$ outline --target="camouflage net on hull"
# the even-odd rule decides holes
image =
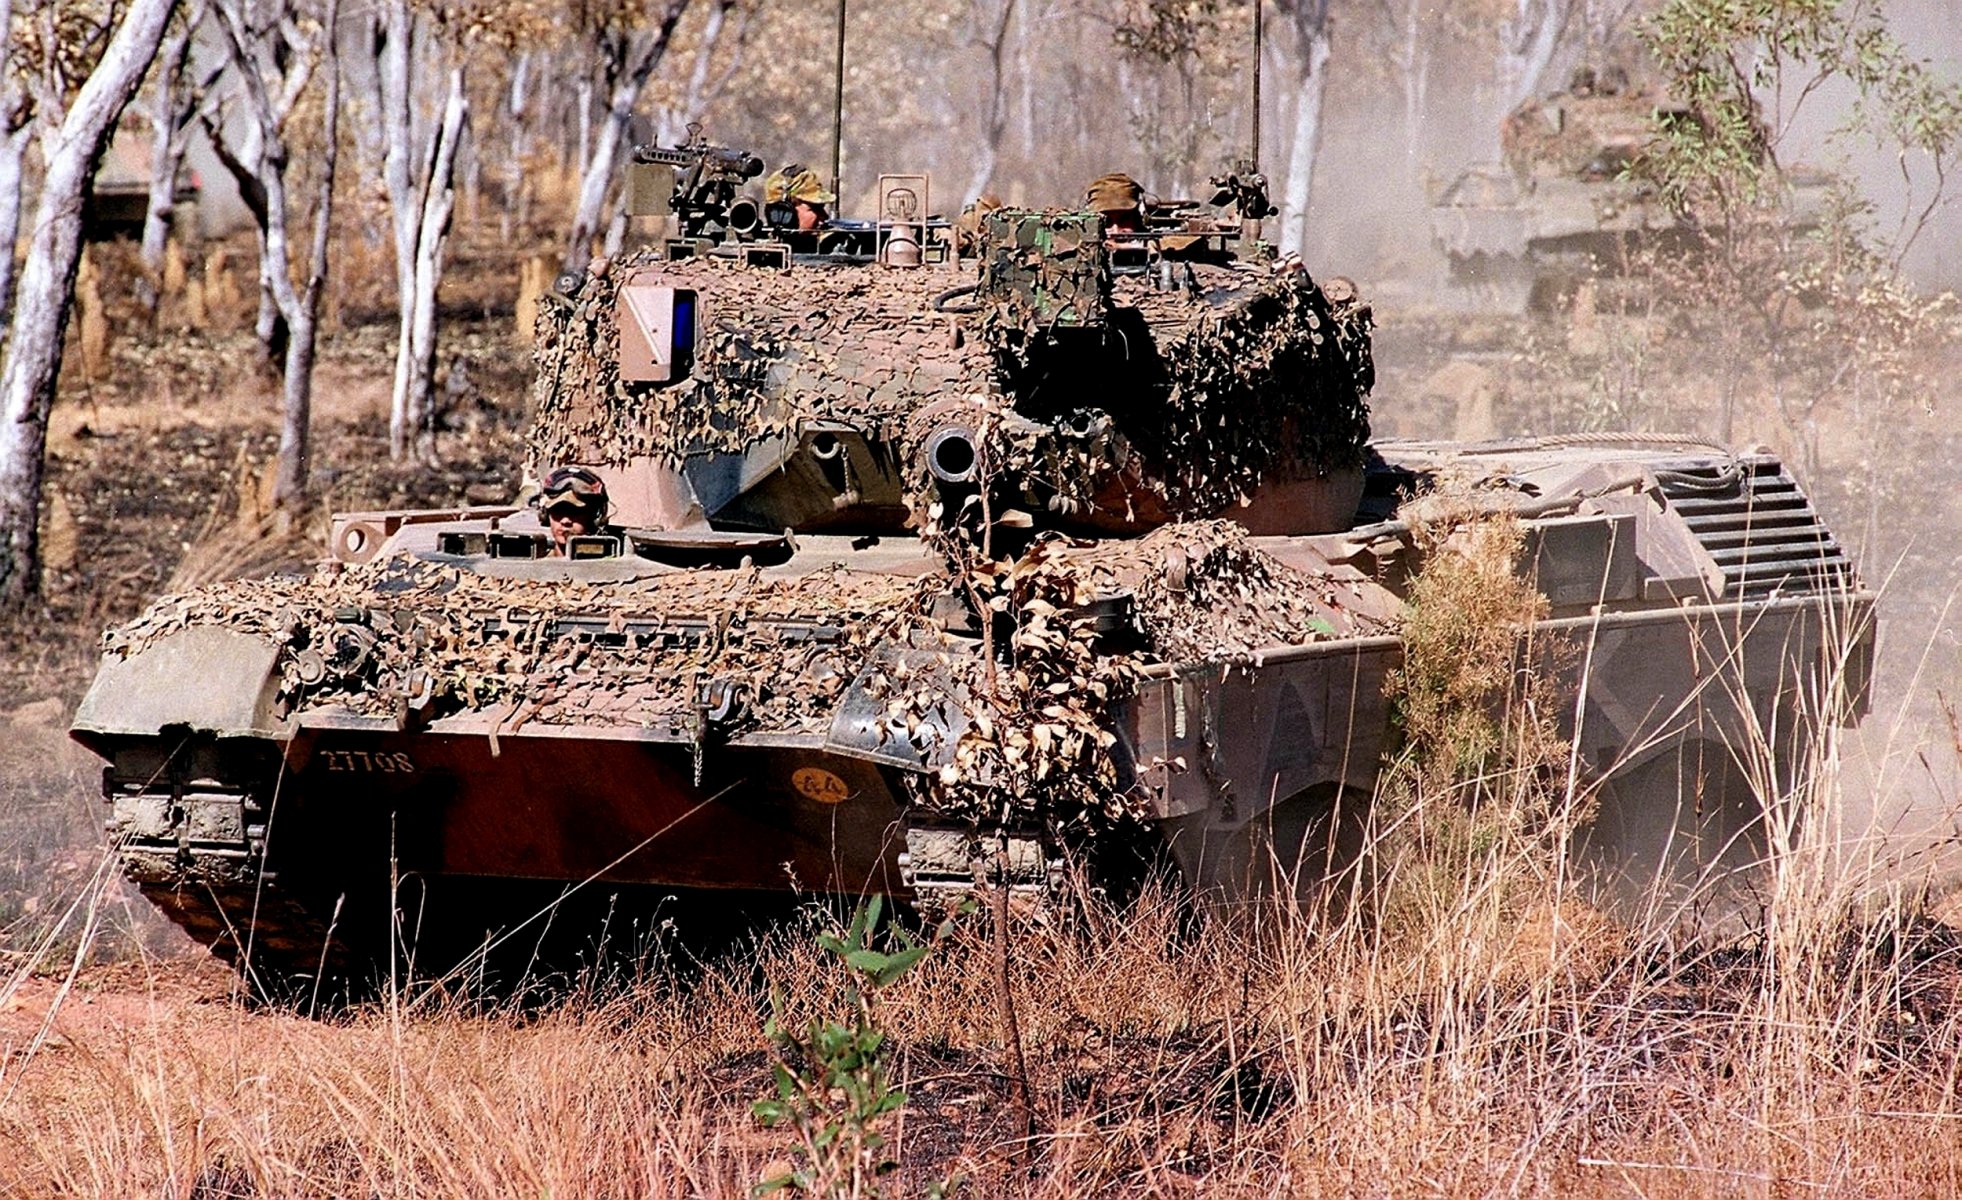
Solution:
[[[280,696],[289,709],[327,705],[370,716],[395,716],[414,701],[432,717],[463,710],[504,713],[517,724],[673,725],[691,720],[703,681],[718,677],[741,687],[750,725],[785,732],[823,732],[834,704],[874,643],[904,635],[917,621],[922,585],[918,578],[827,570],[788,578],[755,571],[677,572],[627,584],[497,579],[441,563],[396,559],[320,576],[232,582],[165,599],[106,638],[105,652],[125,656],[183,627],[217,626],[257,637],[282,647]]]
[[[1207,657],[1227,664],[1260,647],[1325,639],[1354,629],[1323,602],[1337,584],[1264,555],[1231,524],[1173,525],[1139,541],[1091,544],[1045,537],[1016,563],[978,562],[967,572],[881,573],[828,569],[792,576],[756,569],[674,572],[625,584],[501,579],[438,563],[402,558],[310,577],[228,582],[167,598],[105,637],[104,653],[122,659],[192,626],[229,629],[279,647],[279,699],[286,712],[327,709],[387,718],[485,714],[504,735],[533,723],[566,727],[663,729],[676,738],[698,733],[703,683],[718,678],[739,688],[745,712],[721,736],[757,732],[823,736],[855,678],[885,707],[890,737],[920,740],[939,730],[961,730],[950,759],[924,790],[924,801],[943,814],[992,821],[1004,815],[1100,825],[1147,814],[1147,797],[1125,790],[1113,751],[1119,706],[1151,663]],[[1116,593],[1133,595],[1141,645],[1110,647],[1090,606]],[[935,598],[951,592],[990,614],[986,638],[950,638],[933,616]],[[929,653],[903,660],[881,652],[895,646]]]

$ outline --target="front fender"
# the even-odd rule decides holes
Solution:
[[[279,648],[257,636],[207,625],[181,630],[125,658],[106,654],[76,713],[69,732],[77,741],[103,755],[117,739],[133,736],[154,736],[171,727],[223,737],[276,736],[282,724],[275,711]]]

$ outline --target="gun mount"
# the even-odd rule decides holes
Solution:
[[[698,237],[720,229],[739,236],[755,233],[762,223],[762,212],[754,201],[739,195],[740,188],[764,173],[764,161],[749,151],[706,143],[698,123],[690,123],[688,142],[672,148],[650,143],[634,146],[628,170],[629,211],[638,215],[675,215],[685,236]]]

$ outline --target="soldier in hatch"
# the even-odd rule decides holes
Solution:
[[[1125,173],[1110,173],[1095,179],[1086,190],[1086,207],[1102,216],[1107,234],[1145,233],[1147,227],[1141,186]],[[1155,242],[1158,256],[1178,261],[1212,261],[1224,256],[1213,252],[1205,238],[1191,233],[1161,231]]]
[[[593,534],[599,530],[606,517],[608,504],[604,483],[591,471],[578,467],[560,467],[547,475],[541,486],[539,508],[550,534],[552,546],[549,556],[565,557],[570,538]]]
[[[1108,233],[1142,232],[1145,228],[1142,187],[1133,179],[1124,173],[1109,173],[1091,182],[1086,192],[1086,207],[1102,216]]]
[[[836,196],[824,187],[815,172],[799,164],[789,164],[765,180],[766,220],[774,228],[811,231],[821,228],[830,218],[828,206],[836,202]]]

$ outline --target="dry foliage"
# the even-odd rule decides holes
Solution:
[[[1158,893],[1121,912],[1093,905],[1079,922],[1019,925],[1010,984],[1025,999],[1024,1026],[1040,1131],[1027,1176],[1014,1169],[985,927],[967,928],[877,1000],[910,1101],[887,1129],[902,1166],[897,1195],[952,1174],[965,1194],[1483,1194],[1527,1191],[1663,1195],[1945,1193],[1958,1181],[1953,1143],[1927,1132],[1959,1117],[1952,1070],[1958,1049],[1953,933],[1897,907],[1868,925],[1836,924],[1788,957],[1755,947],[1673,954],[1615,929],[1568,898],[1550,897],[1504,924],[1472,895],[1427,929],[1250,921],[1191,931],[1178,905]],[[54,1023],[55,1037],[0,1068],[1,1187],[27,1195],[738,1195],[777,1169],[788,1142],[751,1124],[747,1104],[770,1088],[761,1021],[769,988],[782,993],[787,1021],[844,1011],[844,978],[797,925],[767,934],[754,951],[694,970],[663,964],[626,990],[583,989],[545,1014],[383,1006],[320,1022],[239,1006],[177,965],[82,979]],[[11,1000],[36,1017],[58,985],[32,980]],[[89,987],[113,987],[108,1013],[91,1013]]]

